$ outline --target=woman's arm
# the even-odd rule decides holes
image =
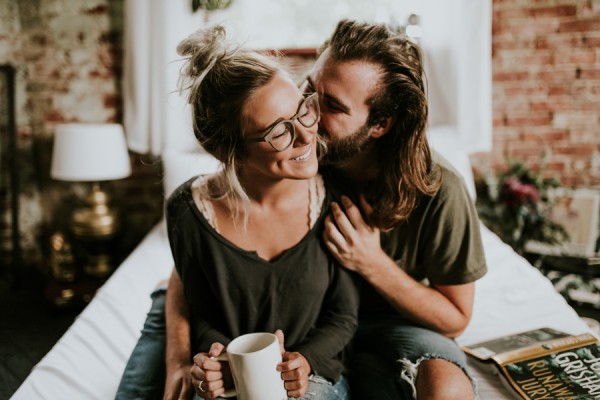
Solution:
[[[182,282],[176,269],[173,269],[167,292],[166,314],[167,334],[166,359],[166,379],[164,399],[189,399],[194,390],[201,397],[211,398],[216,397],[223,393],[224,384],[223,379],[229,377],[229,371],[224,377],[221,371],[221,363],[210,358],[219,355],[225,347],[219,343],[214,343],[211,347],[210,353],[199,353],[193,356],[191,348],[189,313],[188,307],[185,299]],[[212,336],[225,337],[205,324],[206,334]],[[199,381],[203,381],[204,392],[199,390]]]
[[[174,267],[170,278],[167,293],[165,310],[166,326],[166,352],[165,356],[166,368],[166,377],[164,399],[173,399],[188,398],[192,392],[190,370],[192,366],[192,359],[190,337],[189,311],[183,293],[183,289],[181,281],[177,272]]]
[[[354,335],[358,324],[358,316],[359,296],[357,275],[345,269],[335,263],[332,267],[333,273],[332,280],[322,305],[320,314],[315,327],[305,341],[295,346],[294,350],[303,355],[308,361],[313,372],[332,369],[330,364],[335,357],[346,348]]]

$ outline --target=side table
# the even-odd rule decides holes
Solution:
[[[104,279],[97,279],[85,277],[81,277],[72,282],[65,282],[54,279],[50,279],[45,289],[45,297],[49,302],[51,307],[57,309],[81,310],[89,303],[97,291],[105,281]]]
[[[600,256],[585,257],[571,256],[539,255],[529,253],[525,257],[546,276],[550,279],[556,289],[579,314],[583,316],[591,316],[596,319],[600,319]]]
[[[540,255],[539,259],[540,263],[539,268],[544,269],[557,271],[575,274],[592,278],[600,278],[600,256],[583,257],[571,256]]]
[[[50,276],[45,288],[45,296],[51,307],[58,310],[69,310],[80,311],[90,302],[99,288],[103,285],[113,272],[115,267],[119,265],[129,252],[129,248],[124,247],[122,240],[103,244],[108,246],[101,248],[102,253],[107,255],[104,263],[108,266],[102,274],[89,271],[86,267],[97,254],[89,251],[90,247],[81,246],[81,241],[60,232],[55,232],[50,238],[50,253],[48,261]]]

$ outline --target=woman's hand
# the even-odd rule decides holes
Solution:
[[[304,356],[297,352],[286,352],[284,345],[284,336],[282,330],[277,330],[275,333],[279,340],[283,362],[277,365],[277,370],[281,372],[281,376],[284,381],[284,386],[289,397],[303,397],[308,387],[308,380],[311,370],[310,365]]]
[[[233,387],[231,373],[227,363],[222,363],[213,358],[220,356],[226,347],[220,343],[213,343],[208,353],[200,353],[194,356],[194,364],[191,369],[191,380],[197,396],[208,399],[217,397],[224,393],[225,389]]]
[[[368,224],[363,217],[358,207],[346,196],[341,197],[343,208],[336,202],[331,204],[332,213],[326,217],[324,236],[325,244],[331,253],[343,266],[364,276],[371,274],[370,268],[375,265],[374,261],[379,257],[387,257],[381,248],[380,239],[380,230]],[[362,194],[359,201],[367,219],[373,209]]]

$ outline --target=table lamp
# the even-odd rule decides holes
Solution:
[[[88,244],[99,244],[106,243],[114,237],[120,226],[118,215],[109,205],[107,193],[101,189],[100,182],[125,178],[131,174],[130,162],[122,126],[118,124],[64,124],[56,126],[50,176],[57,180],[79,182],[91,182],[92,186],[84,206],[74,210],[70,222],[70,228],[75,237]],[[110,257],[107,250],[91,252],[84,270],[87,274],[99,277],[105,277],[111,273]]]

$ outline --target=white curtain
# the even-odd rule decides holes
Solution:
[[[237,39],[254,48],[316,47],[331,33],[337,21],[344,18],[382,22],[403,22],[410,13],[418,13],[423,33],[420,42],[425,52],[430,104],[430,126],[449,126],[458,133],[462,145],[469,152],[490,150],[492,134],[491,101],[491,0],[374,0],[368,3],[363,0],[290,0],[283,2],[276,0],[235,0],[228,10],[209,13],[211,23],[223,22]],[[189,113],[182,98],[175,92],[180,65],[175,50],[178,42],[190,33],[207,23],[208,14],[204,12],[191,13],[190,0],[125,0],[125,71],[124,75],[125,125],[130,150],[142,153],[162,154],[165,149],[192,148],[194,144]]]
[[[160,155],[165,148],[189,148],[193,146],[194,140],[192,135],[190,114],[184,98],[177,93],[177,82],[180,65],[176,51],[177,44],[190,33],[204,25],[204,17],[202,13],[192,14],[189,0],[125,0],[125,53],[123,87],[125,108],[124,113],[124,122],[129,148],[133,151],[146,154]]]

